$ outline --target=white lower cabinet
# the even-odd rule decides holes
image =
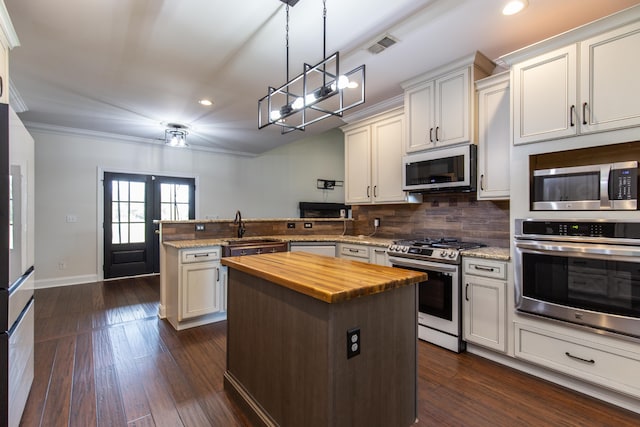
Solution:
[[[386,248],[377,246],[362,245],[358,244],[339,243],[337,253],[340,258],[348,259],[380,265],[391,266],[388,260],[388,257],[386,253]]]
[[[519,358],[611,389],[623,393],[636,397],[640,397],[640,354],[631,342],[610,337],[580,334],[571,329],[571,335],[566,335],[554,330],[523,323],[515,322],[515,356]]]
[[[380,265],[387,266],[391,266],[391,263],[389,261],[387,252],[385,247],[370,247],[370,263]]]
[[[226,319],[226,272],[220,261],[221,257],[221,246],[210,247],[178,250],[174,256],[176,263],[176,274],[169,272],[169,277],[167,301],[167,320],[178,330]],[[168,254],[170,259],[173,251],[169,251]]]
[[[465,341],[483,346],[503,353],[507,351],[506,329],[506,299],[507,277],[507,263],[500,261],[463,257],[463,337]]]

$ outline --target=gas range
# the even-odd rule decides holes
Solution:
[[[387,252],[389,256],[441,262],[451,264],[460,264],[460,251],[467,249],[472,249],[487,246],[481,243],[460,241],[454,238],[448,238],[432,239],[427,238],[419,240],[404,240],[396,241],[387,248]]]

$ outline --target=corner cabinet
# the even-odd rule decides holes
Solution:
[[[345,200],[347,204],[399,203],[408,201],[407,195],[402,189],[402,157],[404,153],[404,116],[403,109],[399,108],[364,121],[348,125],[343,127],[345,147]]]
[[[167,261],[174,264],[167,268],[169,279],[167,286],[167,318],[176,330],[180,330],[226,319],[226,275],[220,261],[221,257],[221,246],[179,250],[171,248],[167,251]]]
[[[506,327],[507,262],[483,259],[463,257],[463,339],[468,342],[480,345],[503,353],[507,352]]]
[[[569,45],[515,64],[513,68],[513,100],[514,144],[521,144],[589,133],[640,126],[640,86],[637,81],[640,68],[640,56],[631,53],[640,49],[640,22],[636,22],[576,43]]]
[[[510,131],[510,109],[509,72],[505,72],[476,81],[478,109],[478,144],[477,161],[478,167],[477,200],[486,200],[509,199],[510,195],[510,148],[511,144]]]
[[[473,82],[479,78],[485,77],[491,73],[496,65],[480,53],[476,52],[473,56],[464,58],[446,66],[422,75],[403,83],[402,86],[405,91],[405,105],[407,136],[405,151],[409,153],[443,146],[468,142],[475,142],[475,107]]]

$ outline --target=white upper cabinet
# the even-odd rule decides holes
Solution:
[[[577,89],[576,82],[576,46],[572,45],[540,56],[515,65],[513,69],[514,91],[514,144],[518,144],[575,135],[577,131],[575,110]]]
[[[580,44],[580,55],[582,59],[580,65],[580,94],[581,132],[594,132],[640,125],[640,23],[635,23],[586,40]]]
[[[478,108],[478,141],[477,162],[478,168],[477,199],[482,200],[508,199],[510,195],[510,106],[509,73],[505,72],[500,74],[476,81]]]
[[[640,23],[636,22],[515,64],[513,68],[513,104],[514,144],[520,144],[596,132],[612,130],[640,125],[640,79],[640,56],[634,53],[640,51]]]
[[[449,145],[470,142],[475,142],[476,133],[474,128],[475,120],[473,81],[486,76],[490,74],[495,65],[480,53],[476,53],[471,57],[464,58],[453,63],[415,78],[402,84],[405,91],[405,106],[407,135],[406,148],[407,153]]]
[[[343,127],[345,138],[345,199],[347,204],[365,204],[406,202],[408,198],[407,193],[402,190],[402,157],[404,153],[404,135],[405,129],[403,109],[396,109],[371,119]]]

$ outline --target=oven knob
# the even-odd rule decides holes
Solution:
[[[446,251],[440,251],[440,257],[444,258],[444,257],[448,256],[447,255]]]
[[[407,253],[409,249],[410,248],[406,246],[401,248],[403,250],[401,251]]]
[[[448,258],[453,258],[451,259],[455,258],[456,254],[455,251],[451,251],[448,256],[450,257]]]
[[[388,251],[393,252],[396,250],[396,245],[391,245],[388,247]]]

